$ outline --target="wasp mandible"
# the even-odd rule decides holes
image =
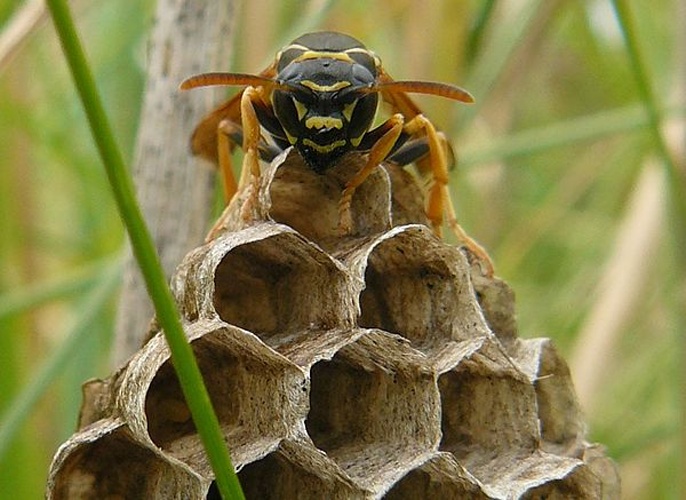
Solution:
[[[485,250],[463,231],[458,223],[448,189],[450,161],[455,157],[445,136],[436,129],[407,94],[412,93],[434,95],[466,103],[473,102],[472,95],[457,86],[437,82],[393,80],[384,69],[378,56],[353,37],[338,32],[316,32],[300,36],[278,52],[272,64],[257,75],[236,73],[206,73],[190,77],[181,83],[181,89],[218,85],[245,86],[243,90],[205,117],[196,128],[191,141],[192,152],[219,163],[227,202],[247,180],[248,173],[256,183],[261,175],[259,160],[270,161],[291,145],[296,149],[310,168],[322,174],[347,152],[358,151],[368,154],[363,167],[349,180],[342,193],[339,206],[339,229],[346,234],[352,227],[350,207],[354,192],[380,163],[386,161],[404,165],[414,163],[421,174],[431,174],[433,181],[427,196],[426,213],[435,233],[440,236],[444,218],[457,236],[485,265],[489,274],[493,273],[492,263]],[[241,143],[245,156],[240,181],[236,181],[232,171],[230,154],[234,146]],[[373,125],[380,97],[392,107],[393,115],[378,126]],[[261,127],[270,136],[270,142],[262,138]]]

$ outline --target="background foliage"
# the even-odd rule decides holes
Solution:
[[[610,2],[605,0],[567,1],[393,1],[251,0],[240,8],[234,60],[212,70],[259,71],[279,47],[304,31],[335,28],[360,38],[381,56],[387,69],[395,78],[443,80],[460,84],[474,93],[478,103],[470,108],[431,98],[420,100],[428,115],[454,140],[461,163],[452,174],[454,196],[463,226],[491,251],[498,272],[517,292],[520,331],[524,337],[551,336],[575,369],[588,417],[590,438],[604,443],[621,468],[625,498],[679,498],[682,372],[680,335],[684,330],[684,258],[677,242],[685,229],[667,197],[672,179],[664,175],[664,162],[649,131],[627,51]],[[55,450],[73,431],[80,402],[80,384],[89,377],[107,376],[124,233],[52,28],[45,20],[19,31],[21,43],[12,53],[0,42],[0,298],[0,497],[35,498],[42,496],[47,467]],[[102,3],[76,1],[73,5],[94,72],[125,154],[132,157],[144,81],[145,41],[153,19],[154,2],[126,0]],[[686,11],[678,0],[628,1],[637,29],[632,35],[646,62],[650,84],[666,117],[663,129],[671,155],[683,171],[685,104],[683,56]],[[4,43],[27,8],[40,12],[41,2],[0,2],[0,40]]]

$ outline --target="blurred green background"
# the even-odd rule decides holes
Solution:
[[[677,178],[668,176],[664,156],[655,143],[632,70],[632,61],[609,0],[566,1],[350,0],[250,0],[238,10],[234,60],[212,70],[259,72],[283,44],[305,31],[334,28],[360,38],[381,57],[388,72],[397,79],[427,79],[456,83],[473,92],[478,104],[467,107],[433,98],[418,99],[429,117],[452,138],[458,150],[459,168],[452,172],[453,194],[462,226],[491,252],[498,274],[510,283],[517,295],[520,333],[523,337],[551,336],[571,365],[588,419],[590,440],[602,442],[619,465],[626,499],[680,498],[679,478],[682,470],[682,341],[685,320],[684,215],[669,198]],[[75,428],[83,380],[107,376],[125,235],[54,32],[39,2],[0,2],[0,344],[0,498],[41,498],[51,456]],[[77,23],[119,141],[128,159],[132,159],[144,83],[146,39],[154,18],[155,2],[124,0],[117,2],[72,2]],[[684,173],[686,6],[678,0],[628,1],[636,28],[631,36],[645,62],[650,85],[658,101],[668,154]],[[34,14],[36,23],[21,24]]]

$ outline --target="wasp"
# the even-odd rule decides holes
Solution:
[[[244,87],[238,94],[214,110],[197,125],[191,140],[192,151],[219,164],[226,196],[229,202],[250,173],[254,183],[260,179],[260,160],[270,161],[289,146],[295,148],[309,167],[318,173],[324,173],[350,150],[366,154],[364,165],[348,182],[342,192],[339,204],[339,229],[344,233],[350,232],[352,225],[350,206],[354,192],[380,163],[392,162],[403,166],[414,162],[420,174],[430,174],[433,180],[427,195],[426,212],[433,229],[440,236],[444,218],[457,236],[486,266],[490,275],[493,267],[486,251],[463,231],[458,223],[448,189],[448,172],[455,155],[444,134],[438,131],[407,94],[411,93],[434,95],[466,103],[474,102],[472,96],[460,87],[444,83],[392,79],[385,70],[378,56],[353,37],[341,33],[324,31],[306,34],[297,38],[278,52],[272,64],[258,74],[226,73],[206,73],[192,76],[181,83],[180,89],[219,85]],[[240,181],[236,181],[231,168],[231,151],[235,145],[242,145],[244,160]],[[373,126],[380,98],[391,106],[392,115],[378,126]]]

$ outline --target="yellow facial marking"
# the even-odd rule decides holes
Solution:
[[[305,122],[305,126],[309,129],[315,128],[316,129],[329,129],[333,128],[338,129],[343,129],[343,123],[340,119],[331,117],[323,116],[314,116],[309,118]]]
[[[335,141],[329,144],[323,145],[318,144],[311,140],[306,138],[307,139],[303,139],[303,145],[308,146],[312,148],[321,153],[328,153],[338,148],[346,145],[346,140],[341,140]]]
[[[308,111],[306,106],[301,102],[296,99],[292,99],[294,105],[298,116],[298,120],[302,120]]]
[[[354,111],[355,107],[357,103],[357,99],[349,104],[345,105],[342,111],[342,112],[344,116],[348,122],[351,122],[352,115]]]
[[[331,59],[340,60],[345,62],[354,63],[354,61],[349,55],[344,52],[331,52],[323,51],[305,50],[305,52],[293,60],[293,62],[299,62],[312,59],[325,58]]]
[[[351,83],[347,81],[339,81],[331,85],[321,85],[317,83],[310,80],[301,80],[300,84],[314,91],[325,92],[331,92],[336,91],[351,85]]]

